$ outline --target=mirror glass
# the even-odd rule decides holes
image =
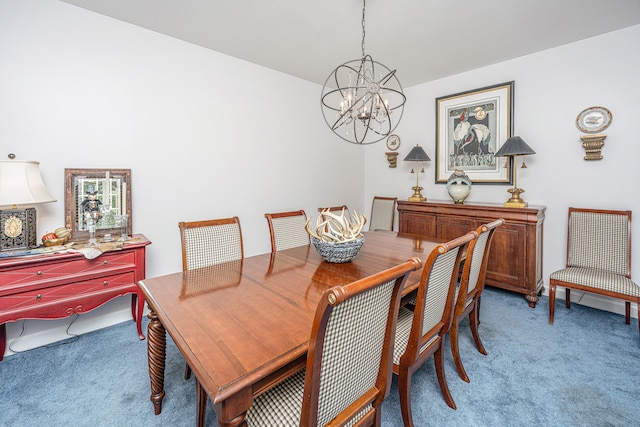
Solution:
[[[132,233],[131,208],[131,192],[130,169],[65,169],[65,226],[71,230],[71,240],[76,241],[89,239],[87,220],[92,218],[96,222],[96,236],[103,236],[110,234],[116,241],[121,233],[122,216],[127,215],[126,227],[128,236]]]

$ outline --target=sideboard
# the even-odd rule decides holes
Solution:
[[[496,230],[491,248],[485,284],[524,294],[529,306],[534,308],[543,289],[542,271],[543,229],[546,206],[531,206],[524,208],[506,208],[502,204],[480,203],[471,203],[457,204],[447,201],[436,201],[418,202],[398,201],[399,223],[399,232],[416,234],[449,240],[475,229],[481,225],[500,218],[506,222]]]
[[[146,246],[151,242],[142,235],[134,235],[131,241],[121,244],[108,246],[103,253],[92,259],[88,259],[80,252],[55,253],[0,259],[0,361],[2,360],[6,347],[6,323],[26,319],[57,319],[90,311],[117,297],[131,294],[131,311],[141,340],[145,338],[142,332],[142,320],[145,298],[137,283],[145,277],[145,264]]]

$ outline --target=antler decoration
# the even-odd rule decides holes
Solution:
[[[367,221],[364,214],[358,215],[355,210],[350,214],[345,215],[344,207],[340,215],[333,214],[327,209],[323,210],[317,219],[315,230],[312,230],[310,226],[311,217],[306,221],[305,228],[308,233],[316,239],[328,242],[345,242],[354,241],[362,237],[362,230]]]

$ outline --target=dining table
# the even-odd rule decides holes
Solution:
[[[365,241],[356,258],[346,263],[327,263],[311,245],[248,257],[239,260],[142,280],[139,285],[146,297],[149,310],[148,341],[148,360],[152,402],[156,416],[161,413],[164,395],[164,375],[166,355],[166,332],[170,336],[197,378],[199,393],[205,393],[211,399],[219,426],[245,426],[245,415],[252,403],[253,398],[304,367],[315,310],[324,292],[334,286],[347,284],[374,274],[416,257],[423,262],[441,240],[389,231],[370,231],[363,233]],[[411,273],[405,283],[402,295],[409,295],[418,288],[421,269]],[[201,414],[195,424],[204,422]]]

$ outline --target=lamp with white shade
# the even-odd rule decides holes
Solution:
[[[19,208],[19,206],[27,206],[56,201],[45,186],[39,168],[39,161],[29,161],[15,160],[15,155],[9,154],[9,161],[0,161],[0,207],[6,206],[11,208],[0,210],[0,251],[5,251],[23,249],[30,249],[38,246],[36,235],[36,209],[33,207]]]

